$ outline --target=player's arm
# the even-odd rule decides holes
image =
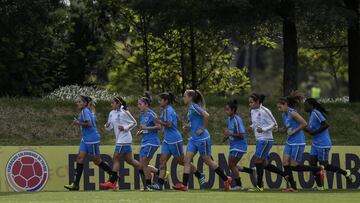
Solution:
[[[126,131],[130,131],[137,126],[137,122],[135,118],[133,117],[129,111],[125,110],[125,114],[127,115],[127,121],[130,123],[127,125],[123,126],[123,130]]]
[[[294,129],[288,129],[288,131],[287,129],[288,135],[292,135],[306,128],[307,124],[307,123],[302,116],[298,113],[294,111],[290,113],[293,118],[300,124],[298,128]]]
[[[325,121],[322,121],[321,124],[320,128],[317,129],[313,131],[311,131],[310,129],[309,134],[315,136],[313,135],[317,135],[321,133],[327,129],[329,128],[329,124]]]
[[[79,126],[87,127],[91,127],[93,126],[92,124],[90,115],[83,111],[82,111],[80,115],[81,120],[84,120],[84,122],[82,122],[77,119],[76,118],[73,122],[74,125]]]
[[[197,130],[196,133],[197,135],[201,135],[205,130],[205,128],[206,130],[208,126],[209,116],[210,116],[208,112],[204,111],[203,112],[202,110],[201,115],[203,118],[203,127]]]

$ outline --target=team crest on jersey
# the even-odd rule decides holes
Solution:
[[[149,117],[145,117],[144,120],[146,122],[150,121],[149,120]]]
[[[15,191],[40,191],[44,188],[46,184],[48,179],[49,171],[48,166],[45,159],[39,154],[35,152],[31,151],[19,151],[12,156],[7,163],[6,168],[6,173],[7,181],[10,187]]]

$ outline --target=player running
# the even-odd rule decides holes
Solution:
[[[172,155],[176,159],[178,164],[184,165],[184,161],[183,142],[182,137],[179,131],[177,126],[178,118],[177,114],[172,106],[175,100],[175,96],[171,93],[163,93],[158,96],[158,100],[161,107],[162,108],[161,119],[155,119],[155,122],[163,126],[164,138],[161,151],[160,164],[160,174],[157,183],[152,184],[151,188],[155,190],[162,190],[165,181],[168,174],[166,170],[167,163]],[[205,176],[197,170],[195,166],[191,162],[191,171],[198,179],[200,187],[202,188],[205,182]]]
[[[76,168],[75,179],[71,184],[63,186],[69,190],[79,190],[79,183],[82,175],[83,169],[83,163],[87,155],[91,155],[93,163],[101,168],[109,174],[111,174],[111,169],[108,164],[102,161],[100,157],[100,151],[99,147],[100,143],[100,135],[97,130],[96,125],[96,120],[94,115],[89,108],[89,103],[93,102],[91,98],[87,96],[79,96],[76,101],[77,107],[81,112],[78,119],[74,118],[73,125],[80,127],[82,133],[82,137],[79,152],[76,161]]]
[[[351,174],[350,170],[344,170],[337,166],[329,164],[328,159],[329,161],[329,153],[332,145],[330,136],[328,128],[329,128],[329,124],[327,122],[327,110],[317,101],[313,98],[308,98],[304,103],[304,110],[310,114],[309,121],[309,126],[304,130],[312,136],[312,144],[310,153],[311,157],[311,165],[316,167],[318,162],[324,166],[325,170],[339,173],[345,176],[348,181],[351,181]],[[314,174],[317,186],[313,189],[318,190],[324,190],[323,182]]]

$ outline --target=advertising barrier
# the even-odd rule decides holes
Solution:
[[[68,184],[74,177],[78,147],[76,146],[0,146],[0,165],[2,169],[0,179],[0,192],[19,191],[64,191],[63,185]],[[349,183],[342,175],[326,171],[325,182],[325,188],[334,189],[345,189],[349,188],[356,189],[360,187],[360,147],[354,146],[332,146],[329,162],[342,168],[351,170],[354,179]],[[84,162],[84,172],[80,184],[80,190],[101,190],[99,183],[107,180],[108,176],[88,159]],[[119,172],[119,185],[120,189],[139,189],[143,187],[140,176],[137,170],[121,161],[121,168]],[[205,165],[197,154],[193,161],[200,171],[204,172],[206,176],[206,187],[214,189],[221,188],[223,184],[219,177]],[[230,176],[230,170],[227,165],[227,160],[229,147],[225,145],[212,146],[212,156],[225,171]],[[183,167],[177,165],[175,160],[170,159],[166,170],[170,171],[169,183],[164,186],[168,188],[182,180]],[[264,176],[264,180],[265,188],[281,188],[285,187],[285,182],[283,178],[275,174],[265,171]],[[312,188],[315,184],[314,179],[309,172],[294,172],[294,176],[299,188]],[[282,157],[283,146],[273,146],[271,153],[271,162],[281,169],[282,167],[281,157]],[[100,146],[102,160],[112,166],[112,157],[114,146]],[[252,157],[255,151],[255,146],[249,146],[247,154],[244,155],[239,165],[254,167]],[[248,174],[244,173],[240,173],[244,188],[252,188],[256,181]],[[304,164],[309,164],[310,156],[307,152],[309,152],[311,147],[307,145],[303,159]],[[199,186],[195,178],[191,176],[189,187],[197,189]],[[157,155],[153,159],[151,164],[157,167],[159,166],[160,148]],[[139,146],[133,146],[134,157],[138,159]]]

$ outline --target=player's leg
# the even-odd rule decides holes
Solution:
[[[118,172],[120,168],[120,165],[119,160],[124,157],[123,150],[128,146],[116,146],[114,151],[113,158],[113,165],[111,174],[108,181],[104,183],[101,183],[100,186],[103,187],[111,189],[116,189],[116,183],[118,179]]]
[[[195,165],[191,162],[190,164],[191,166],[190,165],[191,170],[190,168],[191,173],[193,173],[198,180],[200,188],[200,189],[204,189],[205,187],[205,175],[198,170]],[[178,164],[184,166],[185,158],[184,154],[174,157],[177,161]]]
[[[302,160],[302,156],[304,152],[305,148],[305,145],[295,145],[292,147],[291,156],[291,161],[292,159],[291,167],[292,171],[302,172],[305,171],[310,171],[314,173],[318,176],[319,176],[321,182],[323,182],[324,176],[324,167],[322,166],[315,166],[299,164]]]
[[[317,167],[318,165],[318,148],[312,145],[310,152],[310,165],[314,167]],[[314,190],[324,190],[323,184],[320,179],[318,175],[317,176],[316,172],[312,172],[313,175],[316,183],[317,187],[314,188]]]
[[[228,159],[228,165],[232,173],[232,176],[235,181],[236,185],[236,186],[231,189],[233,190],[241,190],[243,189],[241,180],[239,172],[237,165],[244,153],[243,152],[235,151],[230,151]]]
[[[199,153],[202,158],[203,162],[207,165],[213,170],[214,170],[217,175],[224,181],[224,191],[228,191],[230,187],[232,181],[232,177],[228,176],[225,174],[223,169],[212,159],[211,154],[211,143],[210,139],[205,139],[207,140],[203,140],[196,143],[198,145]]]
[[[255,159],[254,163],[255,163],[256,170],[257,176],[256,187],[252,189],[248,190],[254,192],[261,191],[259,192],[263,191],[263,178],[265,161],[271,148],[271,147],[269,146],[273,144],[269,141],[257,141],[256,144],[256,151],[254,155]]]
[[[92,156],[92,159],[93,163],[110,175],[112,175],[112,170],[110,166],[107,163],[103,162],[100,156],[100,147],[99,149],[100,144],[98,143],[94,144],[91,144],[87,145],[88,149],[88,154]]]
[[[64,187],[69,190],[79,190],[79,184],[83,171],[83,163],[87,155],[87,149],[85,143],[81,142],[79,151],[78,155],[76,159],[76,168],[75,177],[73,181],[73,182],[68,185],[65,185]]]
[[[294,180],[292,171],[291,166],[291,158],[292,146],[287,144],[286,144],[284,148],[283,157],[283,165],[285,174],[287,178],[288,182],[287,188],[284,190],[288,192],[297,191],[297,189],[296,184]]]
[[[165,182],[166,170],[167,161],[169,160],[171,156],[170,154],[162,153],[160,159],[160,165],[159,170],[160,170],[158,179],[156,183],[153,183],[150,187],[151,189],[158,190],[162,190]]]
[[[329,156],[330,148],[319,148],[318,158],[320,163],[320,164],[324,166],[325,170],[334,172],[339,173],[345,176],[348,181],[351,181],[351,171],[349,170],[344,170],[337,166],[330,164],[329,164],[328,160]]]
[[[144,189],[152,189],[148,186],[150,186],[152,181],[151,168],[147,165],[149,165],[150,161],[154,155],[158,148],[158,146],[146,145],[148,146],[141,147],[140,154],[140,171],[141,169],[144,173],[146,184]]]

